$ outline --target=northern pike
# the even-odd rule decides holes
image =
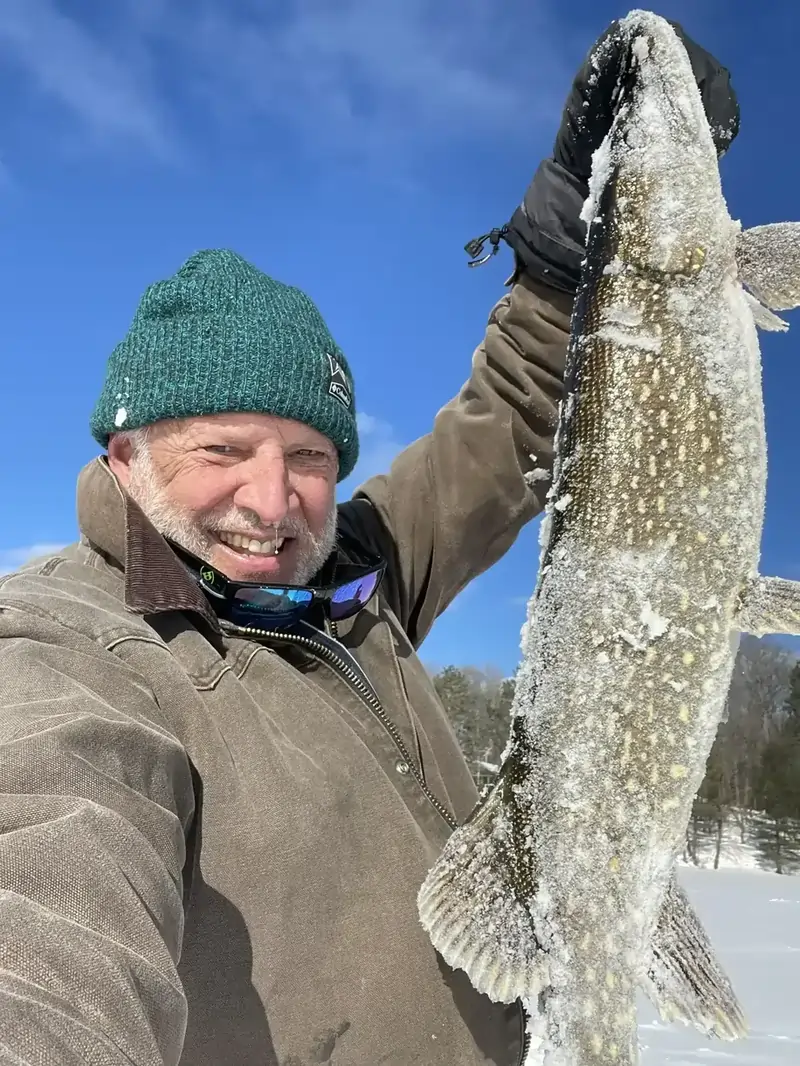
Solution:
[[[594,156],[587,204],[587,249],[573,314],[538,577],[523,633],[510,735],[498,778],[452,837],[422,886],[417,901],[421,921],[442,958],[496,1002],[522,1001],[529,1013],[527,1062],[552,1066],[631,1066],[638,1061],[636,991],[643,986],[666,1019],[683,1021],[724,1039],[735,1039],[747,1032],[741,1007],[674,875],[691,810],[724,709],[741,633],[800,633],[800,583],[758,576],[766,481],[766,445],[757,328],[785,329],[773,311],[800,305],[800,223],[743,228],[729,216],[721,185],[717,154],[687,53],[667,20],[636,10],[619,23],[624,59],[610,132]]]

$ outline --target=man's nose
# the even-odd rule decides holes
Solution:
[[[264,526],[279,526],[289,514],[290,490],[287,467],[283,457],[272,457],[268,460],[250,464],[245,477],[233,496],[234,504],[255,514]]]

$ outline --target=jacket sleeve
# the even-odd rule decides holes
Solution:
[[[524,478],[533,468],[552,469],[553,439],[562,391],[572,298],[522,276],[492,310],[483,342],[474,353],[471,376],[454,399],[437,414],[433,430],[400,453],[387,474],[369,479],[341,509],[345,527],[358,539],[383,555],[389,563],[385,588],[390,604],[417,648],[438,616],[470,581],[490,567],[510,548],[522,527],[543,509],[549,481]]]
[[[165,725],[156,699],[136,673],[89,638],[43,616],[37,609],[0,608],[0,1061],[21,1064],[173,1066],[179,1062],[188,1013],[176,966],[181,949],[183,925],[182,873],[186,836],[194,812],[194,792],[187,754]]]

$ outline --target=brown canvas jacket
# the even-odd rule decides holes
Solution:
[[[438,415],[432,432],[403,451],[387,475],[371,479],[339,512],[346,538],[384,555],[390,566],[380,595],[338,631],[338,641],[289,643],[221,627],[195,583],[99,458],[81,472],[78,489],[79,543],[0,579],[0,1061],[48,1066],[306,1066],[311,1064],[461,1066],[516,1066],[520,1052],[520,1011],[494,1006],[437,957],[416,917],[416,892],[455,825],[469,814],[477,797],[470,774],[417,650],[434,621],[466,584],[499,559],[542,505],[545,484],[527,485],[524,472],[550,463],[570,306],[551,291],[520,281],[495,307],[466,386]]]

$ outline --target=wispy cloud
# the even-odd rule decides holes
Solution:
[[[507,601],[508,605],[515,608],[526,607],[530,599],[530,595],[519,595],[517,596],[509,597]]]
[[[392,462],[404,446],[389,423],[366,413],[360,412],[357,417],[360,443],[360,453],[358,462],[354,471],[339,487],[339,499],[347,499],[358,486],[374,475],[388,472]]]
[[[44,542],[17,548],[0,548],[0,576],[11,572],[33,559],[56,553],[65,545]]]
[[[293,0],[267,16],[254,4],[206,2],[202,15],[193,15],[191,27],[181,26],[181,35],[210,84],[226,86],[221,98],[247,102],[253,109],[280,116],[317,141],[364,148],[402,143],[424,136],[451,139],[468,131],[471,136],[513,127],[524,113],[528,124],[553,104],[548,89],[559,56],[555,35],[545,16],[546,4],[515,1],[500,6],[487,0]],[[530,62],[530,50],[518,48],[519,36],[536,41],[536,64]],[[557,92],[563,94],[563,78]]]
[[[166,151],[167,141],[163,113],[144,77],[144,63],[135,40],[126,39],[116,25],[103,33],[98,26],[90,26],[61,11],[53,0],[1,0],[0,5],[0,48],[23,72],[35,89],[53,99],[78,119],[89,134],[96,138],[119,137],[132,140],[160,153]]]
[[[542,114],[552,119],[567,83],[559,32],[550,20],[547,3],[513,0],[498,6],[494,0],[291,0],[277,5],[249,0],[116,0],[115,4],[59,6],[55,0],[0,0],[0,50],[24,72],[28,83],[70,111],[95,138],[122,137],[163,154],[179,132],[210,123],[219,130],[265,121],[282,123],[286,136],[296,137],[307,147],[369,155],[460,138],[501,136],[530,129]]]

